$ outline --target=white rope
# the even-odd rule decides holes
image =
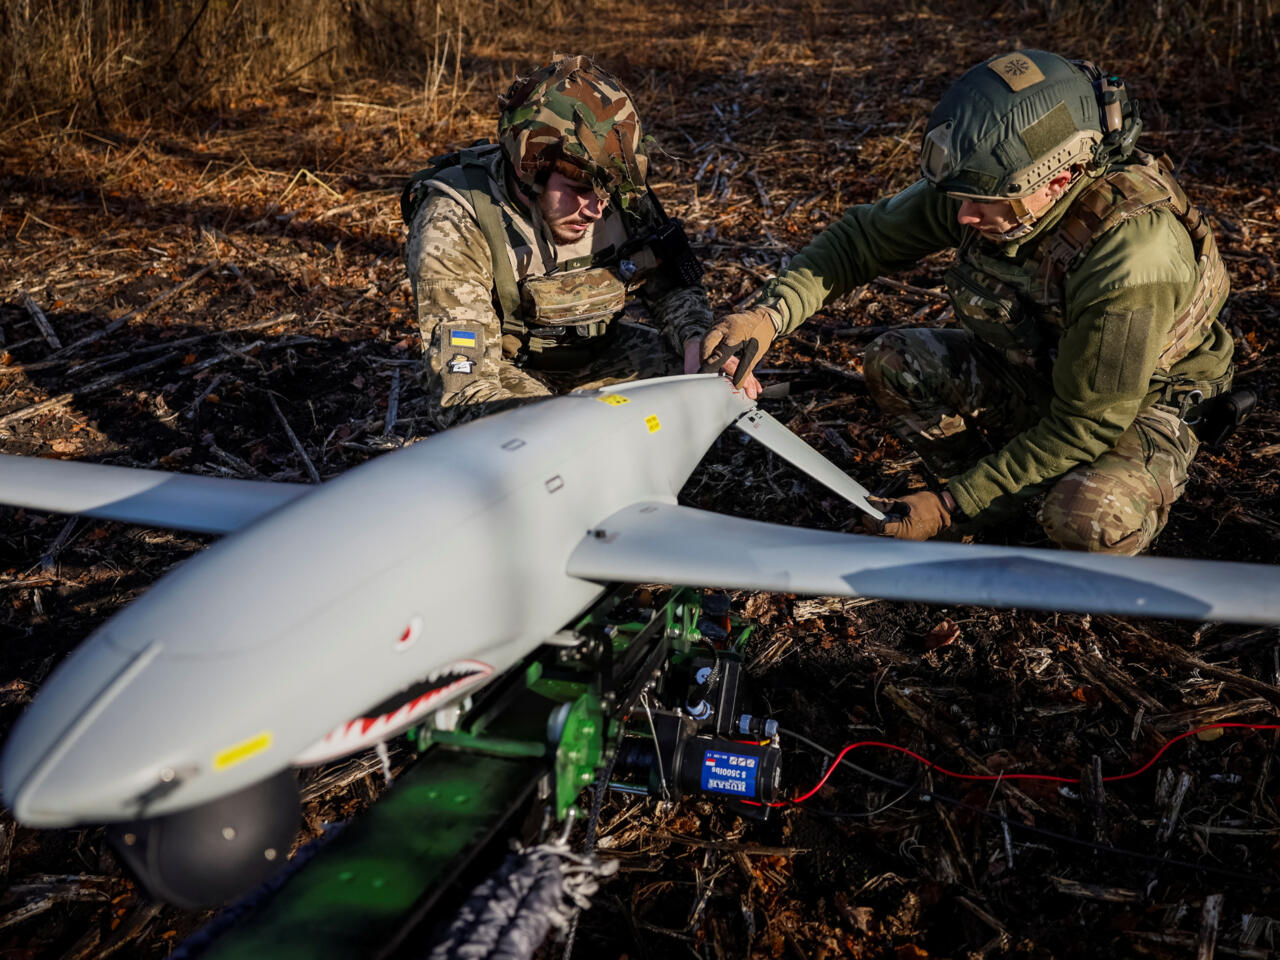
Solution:
[[[385,741],[378,741],[375,747],[376,754],[380,761],[382,771],[386,785],[390,786],[393,780],[389,750]]]

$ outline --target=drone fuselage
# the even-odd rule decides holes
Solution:
[[[183,563],[103,626],[56,670],[8,739],[1,772],[5,799],[23,825],[54,827],[155,817],[204,803],[269,777],[287,766],[328,760],[385,738],[473,690],[548,638],[601,593],[602,585],[566,574],[567,559],[590,528],[622,507],[644,500],[670,503],[718,433],[752,406],[715,376],[659,380],[556,399],[471,423],[374,460],[287,503]]]

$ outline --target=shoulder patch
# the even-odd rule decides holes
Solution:
[[[485,337],[483,325],[467,321],[448,321],[439,325],[436,329],[430,351],[431,362],[441,377],[444,391],[446,395],[462,389],[481,373],[481,365],[485,355]]]
[[[1013,91],[1020,91],[1036,84],[1045,79],[1041,69],[1029,58],[1019,52],[992,60],[987,66]]]
[[[457,374],[470,374],[474,372],[475,365],[475,361],[463,354],[459,353],[453,356],[448,363],[448,369],[450,373]]]

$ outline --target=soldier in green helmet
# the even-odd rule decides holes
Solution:
[[[789,333],[823,306],[883,273],[907,267],[930,253],[950,248],[957,252],[945,278],[958,328],[893,330],[872,342],[863,355],[867,388],[901,437],[917,449],[936,480],[934,486],[887,503],[888,520],[876,532],[905,539],[926,540],[947,529],[972,530],[1007,517],[1029,499],[1043,493],[1038,519],[1050,539],[1064,548],[1125,554],[1143,551],[1166,523],[1208,425],[1221,423],[1232,379],[1232,340],[1218,317],[1229,289],[1228,278],[1208,224],[1173,179],[1168,163],[1134,149],[1142,122],[1121,81],[1089,65],[1035,49],[990,58],[965,73],[946,93],[929,119],[920,159],[923,178],[896,195],[851,209],[810,243],[746,310],[720,321],[704,340],[707,369],[741,358],[735,375],[746,376],[777,335]]]
[[[667,217],[647,184],[647,145],[633,101],[617,80],[583,57],[562,57],[517,81],[500,101],[499,140],[435,158],[407,184],[402,199],[402,214],[409,231],[406,256],[426,358],[425,380],[433,420],[443,428],[535,398],[644,377],[696,371],[701,339],[712,319],[698,264],[678,222]],[[632,293],[637,294],[658,329],[621,318]]]

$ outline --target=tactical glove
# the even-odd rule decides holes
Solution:
[[[922,541],[930,539],[951,525],[951,517],[954,507],[949,507],[946,500],[949,495],[926,490],[899,499],[889,500],[872,500],[871,502],[886,515],[883,521],[876,520],[868,516],[863,516],[863,526],[868,532],[905,540]]]
[[[720,369],[731,357],[740,353],[741,358],[733,377],[734,387],[740,387],[769,347],[777,334],[771,311],[761,305],[740,313],[730,314],[710,329],[704,338],[702,350],[702,372],[714,372]]]

